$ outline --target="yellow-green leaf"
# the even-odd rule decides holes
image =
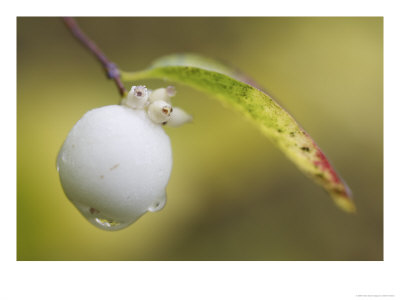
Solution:
[[[124,81],[130,81],[154,78],[162,79],[184,84],[205,92],[221,100],[224,104],[232,107],[239,111],[261,129],[264,134],[304,173],[324,188],[328,192],[339,207],[348,212],[355,212],[355,206],[352,199],[350,190],[334,169],[326,157],[310,136],[306,133],[290,114],[286,111],[268,95],[262,91],[248,78],[236,70],[213,60],[190,54],[178,54],[164,57],[154,62],[149,69],[137,72],[121,72],[121,76]]]

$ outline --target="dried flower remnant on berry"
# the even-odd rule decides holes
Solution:
[[[125,99],[122,100],[121,104],[133,109],[144,109],[151,121],[157,124],[165,125],[169,125],[172,127],[178,127],[184,124],[192,121],[192,117],[181,109],[176,107],[176,113],[170,99],[176,95],[176,90],[174,86],[169,86],[165,88],[159,88],[151,91],[144,86],[133,86]]]
[[[122,104],[134,109],[143,109],[148,103],[148,91],[146,87],[144,86],[132,86],[132,87],[127,96],[127,97],[122,100]]]
[[[156,123],[161,124],[168,122],[170,119],[170,115],[172,110],[172,106],[168,103],[162,100],[158,100],[150,104],[147,111],[149,117],[152,121]]]

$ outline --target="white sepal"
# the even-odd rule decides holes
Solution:
[[[192,121],[193,119],[191,115],[185,112],[185,111],[178,107],[174,107],[172,113],[171,111],[170,119],[167,124],[168,126],[173,127],[178,127],[182,125]]]

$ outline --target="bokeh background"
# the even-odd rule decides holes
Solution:
[[[84,219],[63,193],[55,166],[56,156],[68,132],[86,111],[96,107],[119,103],[119,96],[113,82],[107,80],[99,64],[68,32],[59,18],[17,18],[17,260],[383,260],[383,18],[85,18],[76,18],[82,28],[121,69],[131,71],[143,69],[155,58],[177,52],[192,52],[229,62],[251,76],[284,106],[314,138],[352,189],[358,210],[357,215],[348,215],[337,208],[326,193],[307,178],[252,125],[235,112],[225,108],[214,98],[178,84],[174,104],[183,108],[194,116],[194,123],[176,129],[166,128],[173,146],[174,164],[169,186],[167,206],[160,212],[146,214],[130,227],[118,232],[106,232],[96,228]],[[168,82],[156,80],[140,82],[151,88],[166,86]]]

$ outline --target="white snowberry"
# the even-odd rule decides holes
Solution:
[[[169,138],[165,133],[161,125],[170,124],[174,128],[192,120],[190,115],[178,108],[173,109],[170,98],[176,94],[173,87],[161,88],[154,91],[149,90],[144,86],[133,86],[127,96],[122,100],[121,105],[113,105],[97,108],[86,113],[75,125],[69,133],[59,153],[57,160],[57,166],[64,191],[69,199],[90,222],[101,229],[110,230],[119,230],[131,224],[147,211],[158,211],[164,207],[166,200],[166,188],[172,168],[172,152]]]
[[[66,195],[71,201],[90,222],[96,226],[106,230],[116,230],[124,228],[136,220],[147,211],[157,211],[164,206],[166,199],[165,189],[168,182],[172,166],[172,152],[169,138],[161,127],[150,120],[144,110],[136,110],[120,105],[113,105],[94,109],[88,112],[77,122],[68,135],[59,153],[58,160],[58,166],[61,182]]]

